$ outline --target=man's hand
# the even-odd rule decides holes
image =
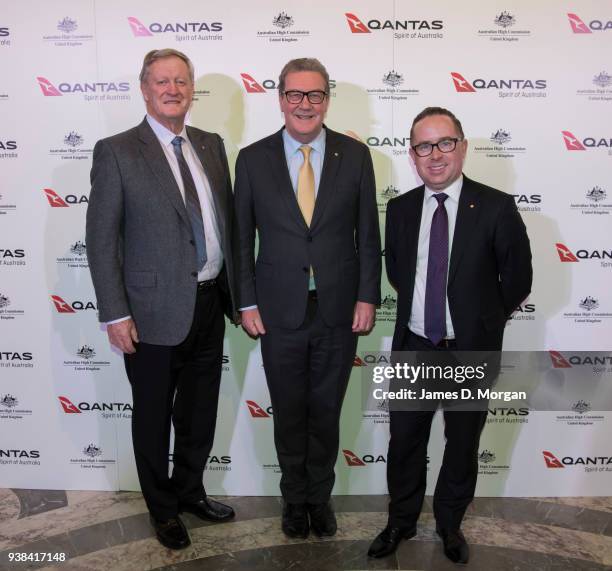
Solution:
[[[352,327],[352,331],[355,333],[368,333],[373,328],[375,320],[375,305],[373,304],[358,301],[355,306],[354,313],[354,317]]]
[[[129,318],[129,319],[112,324],[107,325],[107,331],[110,343],[125,353],[132,354],[136,351],[134,344],[139,342],[137,331],[133,319]]]
[[[243,328],[251,337],[255,338],[259,335],[263,335],[266,333],[258,308],[241,311],[241,324]]]

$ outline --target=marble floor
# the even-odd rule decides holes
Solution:
[[[435,526],[428,497],[414,540],[402,542],[396,554],[383,560],[370,560],[366,555],[369,543],[386,523],[386,496],[336,496],[334,500],[340,530],[334,538],[325,539],[289,540],[280,531],[281,500],[275,497],[237,497],[221,498],[236,509],[237,517],[232,523],[208,524],[187,513],[182,517],[190,531],[192,547],[176,552],[162,548],[153,535],[142,496],[136,493],[80,492],[0,489],[0,570],[31,569],[139,571],[158,569],[166,571],[220,570],[345,570],[388,569],[444,571],[458,568],[444,557],[440,541],[435,534]],[[476,498],[469,510],[462,528],[471,546],[471,559],[467,568],[480,571],[555,571],[612,570],[612,497],[600,498]],[[8,556],[17,553],[65,553],[65,562],[14,562]]]

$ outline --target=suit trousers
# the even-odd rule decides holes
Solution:
[[[132,437],[138,475],[143,495],[150,513],[157,519],[165,520],[177,515],[179,501],[194,501],[204,496],[203,473],[213,444],[220,384],[225,324],[217,285],[198,289],[192,326],[186,338],[178,346],[165,346],[139,343],[135,354],[125,354],[125,365],[133,396]],[[168,476],[171,421],[174,427],[174,444],[172,477]]]
[[[337,460],[339,444],[339,422],[341,409],[356,350],[357,338],[349,325],[330,327],[323,322],[315,295],[310,293],[304,323],[297,329],[267,328],[267,333],[261,337],[261,350],[273,411],[275,445],[282,474],[280,482],[281,493],[286,502],[319,504],[328,502],[335,481],[334,466]]]
[[[420,514],[426,489],[427,463],[427,449],[431,426],[435,411],[390,411],[390,437],[387,468],[387,479],[390,498],[389,509],[389,524],[396,527],[410,527],[415,526]],[[446,441],[442,463],[434,494],[433,508],[437,526],[444,529],[458,530],[466,510],[474,496],[478,472],[478,451],[480,436],[486,421],[487,411],[444,410],[444,433]],[[446,350],[434,347],[430,341],[407,332],[402,351],[417,351]]]

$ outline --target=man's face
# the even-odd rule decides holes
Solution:
[[[289,134],[299,142],[308,143],[315,139],[321,130],[330,100],[327,95],[323,102],[318,104],[311,104],[305,95],[300,104],[293,104],[288,102],[284,94],[279,95],[281,109],[285,117],[285,126]],[[326,91],[325,81],[320,73],[310,71],[290,72],[285,79],[285,91],[296,90],[306,92],[318,90]]]
[[[442,191],[455,181],[461,175],[467,149],[467,140],[457,142],[455,149],[448,153],[442,153],[436,146],[430,155],[420,158],[411,147],[410,151],[410,155],[416,167],[417,172],[427,187],[435,191]],[[424,143],[437,143],[445,139],[461,137],[450,117],[443,115],[431,115],[421,120],[414,126],[411,146],[415,146]]]
[[[150,65],[146,79],[141,85],[141,90],[146,103],[147,112],[163,125],[172,130],[171,127],[182,126],[186,115],[191,105],[194,87],[190,77],[188,65],[176,55],[157,60]]]

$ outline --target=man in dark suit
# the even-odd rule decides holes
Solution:
[[[467,146],[461,124],[451,111],[432,106],[415,117],[411,130],[411,157],[424,184],[389,202],[387,211],[385,255],[389,280],[398,292],[397,318],[392,347],[394,351],[501,351],[505,321],[530,292],[532,278],[531,255],[527,233],[512,196],[471,180],[462,174]],[[390,435],[387,475],[390,498],[388,525],[370,547],[369,556],[382,557],[393,553],[401,539],[414,537],[426,487],[426,456],[433,409],[416,412],[394,411],[390,412]],[[454,562],[467,563],[470,550],[459,527],[465,512],[474,495],[478,470],[477,455],[480,435],[486,419],[486,411],[455,411],[444,409],[446,446],[434,496],[434,512],[437,530],[443,541],[445,554]]]
[[[369,150],[361,142],[330,130],[322,124],[329,104],[329,74],[317,59],[305,58],[290,61],[282,70],[279,81],[279,102],[286,121],[283,129],[243,149],[237,158],[235,187],[236,219],[239,231],[239,267],[237,277],[243,328],[252,336],[261,336],[261,350],[274,413],[275,444],[282,473],[280,487],[285,502],[281,528],[290,537],[307,537],[311,526],[316,535],[332,536],[336,531],[336,520],[329,501],[335,477],[334,468],[338,452],[340,411],[355,353],[358,333],[367,333],[373,326],[376,306],[380,301],[381,250],[373,168]],[[257,263],[254,259],[256,229],[259,237]]]
[[[194,92],[194,69],[188,57],[173,49],[149,51],[144,60],[139,82],[148,113],[141,124],[129,130],[99,141],[94,150],[86,234],[88,256],[98,303],[100,321],[106,323],[110,342],[125,354],[125,364],[133,395],[132,436],[139,480],[158,540],[167,547],[177,549],[190,545],[189,536],[178,514],[185,510],[211,521],[224,521],[234,516],[233,509],[207,497],[202,484],[203,473],[213,442],[221,374],[225,311],[232,316],[233,276],[231,241],[233,218],[233,199],[228,165],[221,137],[184,125]],[[171,421],[175,432],[172,476],[168,478],[168,461]]]

